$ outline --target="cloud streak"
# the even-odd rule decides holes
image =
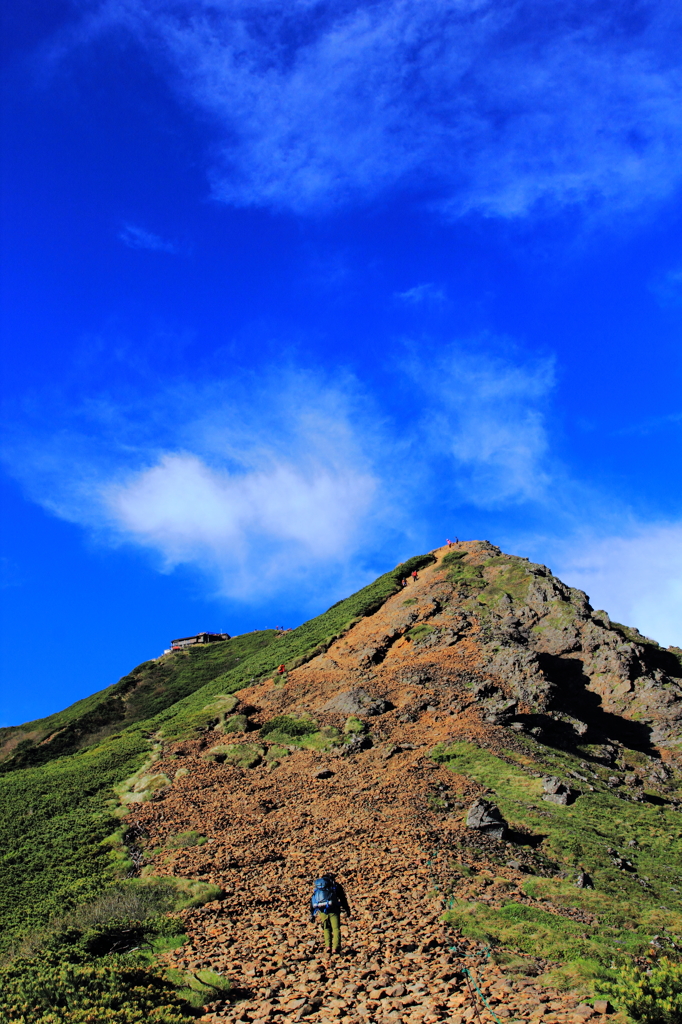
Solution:
[[[144,249],[155,252],[161,252],[177,256],[179,249],[175,244],[138,226],[128,223],[120,231],[118,237],[126,246],[136,249]]]
[[[457,467],[450,484],[460,500],[484,508],[494,508],[526,501],[543,502],[552,471],[548,460],[550,446],[543,414],[554,380],[552,360],[523,363],[477,351],[473,346],[454,346],[431,360],[417,359],[411,368],[415,387],[424,389],[428,397],[425,431],[431,451],[447,454]]]
[[[319,212],[408,190],[452,218],[473,212],[511,219],[571,207],[628,211],[664,200],[679,188],[682,175],[682,81],[678,59],[682,30],[680,8],[668,0],[655,4],[548,2],[540,7],[531,0],[349,0],[339,4],[270,0],[107,0],[92,19],[92,32],[123,24],[158,57],[162,54],[171,80],[214,123],[216,160],[213,175],[215,196],[237,206],[265,206],[302,213]]]

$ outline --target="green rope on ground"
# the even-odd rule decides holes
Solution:
[[[493,1018],[496,1024],[504,1024],[496,1015],[488,1003],[476,982],[473,976],[467,967],[463,967],[463,971],[469,978],[474,987],[478,993],[484,1005]],[[514,1020],[506,1023],[509,1024],[515,1024]]]

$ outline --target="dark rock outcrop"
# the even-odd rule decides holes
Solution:
[[[467,815],[466,824],[468,828],[477,830],[493,838],[503,839],[507,830],[507,823],[499,810],[493,803],[482,798],[478,798],[470,807]]]

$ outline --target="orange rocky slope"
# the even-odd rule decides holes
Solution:
[[[543,965],[533,961],[530,976],[510,984],[481,948],[439,923],[450,893],[496,906],[510,899],[528,903],[518,865],[453,879],[452,850],[457,848],[484,866],[487,852],[499,863],[519,856],[518,847],[467,830],[461,814],[441,814],[434,799],[440,793],[450,808],[462,810],[485,788],[434,763],[428,753],[438,741],[468,739],[493,748],[514,743],[514,733],[494,722],[515,699],[517,718],[547,711],[549,684],[536,660],[511,651],[510,672],[491,672],[490,623],[467,609],[465,593],[438,562],[338,640],[323,654],[287,673],[285,681],[269,679],[239,692],[240,708],[249,718],[249,732],[230,736],[233,743],[260,743],[255,730],[277,715],[309,716],[322,726],[342,728],[353,711],[371,730],[373,746],[343,752],[296,749],[277,764],[265,758],[249,770],[207,759],[213,746],[227,742],[218,732],[167,747],[155,768],[172,776],[182,767],[172,786],[149,803],[136,805],[127,821],[146,832],[152,872],[198,878],[220,885],[224,899],[184,914],[190,942],[168,960],[185,969],[211,968],[232,978],[237,999],[209,1008],[206,1019],[237,1021],[317,1020],[370,1021],[491,1021],[495,1019],[460,972],[467,965],[499,1020],[573,1022],[600,1017],[576,998],[537,986],[532,977]],[[308,923],[307,906],[312,880],[327,869],[337,872],[347,891],[354,917],[345,931],[347,954],[330,968],[323,963],[318,932]],[[168,838],[194,828],[209,838],[207,844],[172,853],[161,850]],[[490,560],[490,545],[471,544],[462,549],[473,566]],[[580,918],[580,911],[544,908]]]

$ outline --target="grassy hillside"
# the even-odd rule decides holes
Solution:
[[[195,691],[217,676],[237,666],[268,646],[278,636],[274,630],[265,630],[233,638],[229,641],[176,652],[156,660],[144,662],[116,683],[58,713],[20,726],[0,729],[0,772],[43,763],[87,746],[135,723],[150,718]]]

